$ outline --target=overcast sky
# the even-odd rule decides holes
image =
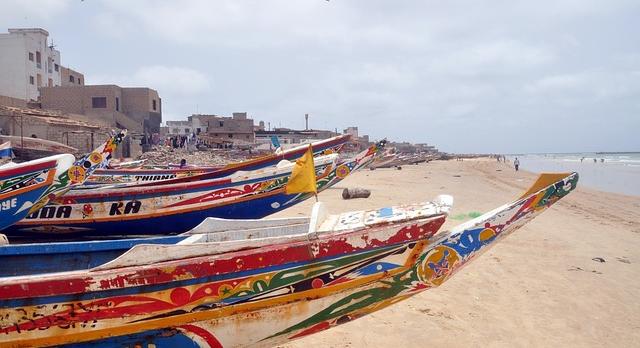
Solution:
[[[431,143],[449,152],[502,152],[640,151],[640,1],[591,0],[409,1],[342,0],[230,1],[61,0],[35,1],[7,0],[0,15],[0,32],[10,27],[41,27],[48,30],[62,57],[62,64],[85,74],[87,84],[113,83],[123,86],[146,86],[157,90],[163,100],[163,120],[181,120],[194,113],[229,115],[235,111],[247,111],[252,118],[283,127],[304,128],[304,114],[309,112],[311,128],[340,129],[354,125],[371,137]]]

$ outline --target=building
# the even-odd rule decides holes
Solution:
[[[307,130],[296,130],[285,128],[275,128],[272,130],[263,130],[255,132],[256,143],[263,144],[258,148],[266,147],[268,149],[272,141],[272,137],[277,137],[280,144],[284,147],[289,147],[286,145],[291,145],[295,146],[301,144],[310,143],[316,141],[333,137],[339,135],[335,132],[326,130],[315,130],[311,129]]]
[[[76,148],[79,154],[88,153],[109,137],[110,128],[103,124],[90,122],[87,118],[81,115],[76,115],[68,114],[56,111],[28,108],[13,107],[0,105],[0,134],[24,137],[44,139],[54,141]],[[120,149],[117,153],[122,154],[122,150]]]
[[[194,128],[191,120],[186,121],[166,121],[166,135],[189,135],[194,133]]]
[[[353,140],[358,138],[358,127],[352,126],[351,127],[347,127],[347,128],[343,130],[343,134],[350,134]]]
[[[251,144],[255,143],[254,120],[249,118],[246,112],[234,112],[231,117],[224,117],[216,115],[196,114],[192,115],[188,119],[191,124],[192,131],[199,135],[206,135],[210,142],[223,143],[232,143],[238,145]]]
[[[0,95],[29,101],[38,99],[38,88],[48,86],[61,86],[61,61],[60,52],[47,42],[49,34],[46,30],[38,28],[28,28],[26,29],[9,29],[7,33],[0,34]]]
[[[67,87],[68,86],[80,86],[84,85],[85,81],[83,74],[71,69],[65,67],[61,67],[61,86]]]
[[[40,100],[42,108],[62,111],[66,113],[84,115],[93,121],[106,124],[114,128],[128,129],[130,133],[124,145],[125,151],[123,155],[127,157],[138,156],[138,144],[146,145],[154,133],[160,133],[160,125],[162,121],[162,114],[161,99],[156,91],[148,88],[125,88],[114,85],[78,85],[74,86],[44,87],[40,89]],[[143,147],[145,151],[149,147]]]
[[[159,133],[162,116],[161,100],[157,91],[147,88],[125,88],[114,85],[84,85],[80,86],[56,87],[46,87],[41,89],[41,108],[58,110],[68,113],[86,115],[119,128],[125,128],[131,131],[146,134]]]

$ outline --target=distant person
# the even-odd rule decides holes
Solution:
[[[585,157],[583,157],[580,159],[581,163],[584,161]]]
[[[597,163],[597,159],[595,158],[593,159],[594,163]]]
[[[516,171],[520,170],[519,169],[520,162],[519,161],[517,157],[516,157],[514,161],[515,172]]]
[[[605,159],[603,158],[601,158],[600,162],[601,160],[601,163],[604,163]]]
[[[180,164],[180,168],[185,168],[186,166],[186,159],[182,158],[184,159],[181,159]]]

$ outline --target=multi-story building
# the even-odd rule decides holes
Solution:
[[[161,101],[157,91],[147,88],[124,88],[114,85],[85,85],[81,86],[55,87],[41,88],[41,104],[43,108],[84,115],[92,117],[116,126],[134,131],[148,134],[159,133],[160,124],[162,120]]]
[[[154,133],[160,133],[160,126],[162,119],[161,99],[156,91],[148,88],[124,88],[114,85],[78,85],[63,87],[45,87],[40,90],[42,108],[57,110],[67,113],[84,115],[97,122],[105,123],[113,127],[128,129],[131,135],[128,139],[134,138],[134,142],[130,147],[127,143],[123,144],[125,148],[124,157],[136,156],[140,149],[138,145],[147,143]],[[125,151],[128,147],[131,151]]]
[[[187,121],[166,121],[166,127],[167,129],[166,134],[171,136],[176,135],[189,135],[195,132],[193,126],[191,119]]]
[[[38,28],[27,28],[25,29],[9,29],[7,33],[0,34],[0,95],[29,101],[38,99],[38,87],[61,86],[61,69],[62,71],[60,52],[47,42],[49,34],[46,30]]]
[[[214,115],[194,114],[188,118],[192,128],[192,131],[198,134],[206,133],[206,135],[212,142],[230,142],[236,144],[251,144],[255,142],[254,124],[254,120],[247,117],[247,112],[234,112],[231,117],[225,117]]]
[[[73,86],[84,85],[85,80],[83,74],[81,73],[66,67],[60,67],[61,71],[61,86]]]

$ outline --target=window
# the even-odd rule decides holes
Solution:
[[[75,79],[73,75],[70,75],[69,78],[69,82],[74,83],[75,81]]]
[[[41,53],[38,51],[36,51],[36,64],[38,68],[41,68]]]
[[[29,61],[34,61],[34,55],[31,51],[30,53],[29,51],[28,56]]]
[[[36,84],[35,83],[35,78],[33,76],[29,76],[29,83],[32,85]]]
[[[59,66],[60,65],[56,64],[54,66],[55,71],[58,72],[59,70]]]
[[[95,108],[106,108],[106,97],[92,97],[92,107]]]
[[[219,121],[219,127],[223,127],[224,124],[223,121]]]
[[[117,96],[115,99],[116,107],[116,111],[120,111],[119,104],[119,99]]]
[[[155,112],[157,108],[156,104],[156,100],[154,98],[152,101],[152,108]]]
[[[197,134],[199,135],[201,132],[201,128],[197,128]]]
[[[79,85],[83,84],[82,83],[82,81],[80,77],[77,79]]]
[[[189,128],[185,128],[185,132],[186,134],[190,133],[190,129]]]
[[[228,134],[229,139],[230,138],[233,138],[233,134]]]

